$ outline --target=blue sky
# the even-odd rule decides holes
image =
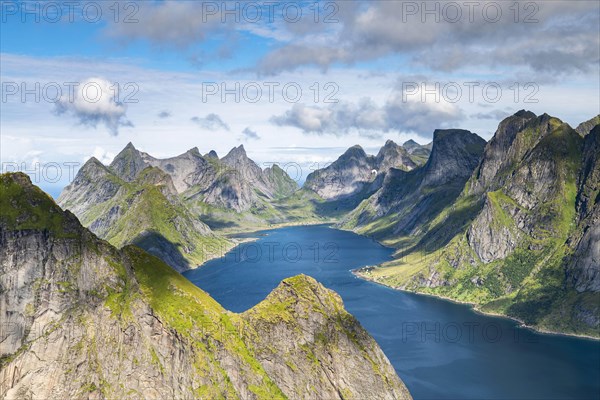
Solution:
[[[422,143],[430,142],[434,128],[461,127],[489,140],[501,119],[523,108],[556,116],[575,126],[599,113],[600,71],[600,3],[592,1],[514,2],[481,2],[472,10],[460,2],[428,2],[429,11],[420,8],[422,2],[373,1],[369,2],[278,2],[269,14],[266,3],[169,1],[121,2],[116,23],[113,2],[79,2],[70,22],[68,2],[53,2],[60,7],[61,20],[55,23],[56,11],[48,2],[2,2],[0,37],[2,94],[0,128],[0,156],[4,170],[42,168],[49,163],[82,163],[93,155],[107,164],[128,141],[156,156],[173,156],[196,146],[203,152],[214,149],[221,155],[241,143],[257,163],[297,163],[308,170],[336,159],[343,149],[358,143],[373,152],[389,138],[401,143],[410,138]],[[55,196],[68,181],[66,172],[56,183],[42,176],[37,183]],[[100,101],[90,103],[82,91],[82,87],[100,88]],[[59,86],[63,97],[58,100],[42,90]],[[262,17],[257,19],[249,7],[261,5]],[[79,83],[71,99],[66,96],[71,82]],[[22,88],[37,91],[41,99],[30,93],[22,98]],[[223,6],[239,10],[238,16],[224,12]],[[102,16],[96,23],[93,11],[102,8]],[[216,95],[205,95],[215,84],[218,88]],[[231,92],[223,99],[220,92],[224,88]],[[299,87],[303,95],[293,99]],[[138,22],[125,22],[127,15]]]

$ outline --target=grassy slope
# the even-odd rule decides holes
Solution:
[[[108,215],[112,208],[117,207],[124,211],[117,221],[109,227],[107,231],[102,234],[103,238],[118,247],[133,243],[139,243],[142,239],[141,234],[146,233],[154,233],[162,237],[175,246],[191,267],[199,265],[216,255],[221,255],[233,245],[228,240],[213,234],[203,235],[195,229],[191,222],[193,218],[188,209],[181,203],[169,201],[162,191],[160,186],[143,183],[143,175],[137,181],[129,183],[121,181],[121,189],[118,195],[111,199],[95,206],[82,216],[82,222],[85,226],[89,226],[99,217]]]
[[[521,233],[522,241],[514,252],[505,259],[483,264],[468,244],[466,233],[468,225],[476,216],[482,204],[476,197],[466,195],[466,188],[456,203],[443,210],[434,220],[425,234],[417,237],[401,237],[383,242],[400,248],[408,246],[410,251],[399,251],[395,260],[378,268],[362,272],[364,276],[387,285],[436,295],[475,304],[483,311],[503,314],[517,318],[539,329],[600,336],[599,332],[574,318],[577,309],[591,310],[595,315],[599,315],[600,293],[578,293],[567,286],[563,264],[565,256],[572,251],[565,243],[575,226],[576,175],[581,163],[580,140],[569,130],[557,126],[555,130],[537,145],[536,152],[551,154],[558,163],[560,186],[555,197],[550,201],[530,211],[539,217],[550,216],[550,225],[539,225],[532,236]],[[501,190],[486,193],[494,214],[494,229],[518,230],[508,210],[518,206],[516,202]],[[431,277],[446,281],[447,285],[428,287],[423,284]],[[393,217],[373,224],[393,225]],[[448,241],[447,245],[439,248],[434,241]],[[375,227],[371,226],[362,233],[370,233]],[[515,166],[512,171],[505,172],[508,176],[519,166]],[[525,141],[534,135],[525,135]],[[445,232],[449,233],[451,237],[445,237]],[[456,232],[452,227],[461,228]]]
[[[65,230],[63,212],[55,202],[39,188],[18,183],[28,181],[27,177],[21,174],[2,174],[0,177],[0,217],[5,224],[19,230],[47,230],[60,237],[65,236],[72,236],[72,234]]]
[[[103,305],[111,312],[111,316],[122,321],[124,328],[135,322],[135,315],[139,314],[140,301],[148,304],[159,321],[191,350],[194,361],[189,367],[206,383],[192,389],[197,398],[238,398],[240,394],[236,390],[220,359],[227,352],[226,362],[233,361],[239,374],[235,377],[247,385],[249,391],[262,399],[285,399],[285,395],[269,376],[255,355],[259,350],[253,335],[259,334],[254,325],[258,319],[266,324],[266,329],[273,329],[268,325],[289,324],[292,330],[305,340],[307,332],[300,331],[298,318],[309,319],[311,313],[319,313],[337,320],[335,329],[346,335],[369,360],[368,351],[363,345],[375,344],[374,340],[360,341],[356,339],[357,322],[344,309],[340,297],[321,286],[311,278],[298,276],[286,279],[269,297],[245,313],[237,314],[227,311],[211,297],[159,259],[134,246],[126,246],[119,251],[84,230],[74,217],[61,210],[51,198],[32,184],[24,174],[0,174],[0,220],[3,228],[13,231],[31,230],[48,232],[51,237],[79,240],[85,236],[85,241],[80,243],[86,249],[88,245],[98,257],[105,258],[112,271],[110,280],[103,281],[104,293],[79,291],[79,296],[92,296],[101,303],[84,302],[82,306],[74,303],[70,315],[81,315],[78,322],[86,324],[85,315],[78,312],[80,307]],[[290,365],[315,362],[313,346],[328,349],[330,338],[319,332],[313,332],[315,342],[302,344],[302,351],[289,360]],[[80,376],[82,384],[82,393],[99,392],[110,397],[111,388],[101,382],[100,387]],[[146,343],[155,363],[163,370],[160,359],[151,344]],[[20,353],[2,359],[2,363],[8,363]],[[292,305],[301,308],[305,314],[297,315]],[[109,373],[98,364],[97,374]],[[379,366],[371,360],[375,372],[380,373]],[[283,292],[292,294],[293,303]],[[319,379],[318,371],[311,371],[315,377]],[[98,363],[98,359],[90,359],[90,363]],[[134,366],[141,361],[134,359]],[[306,359],[300,360],[298,354]]]

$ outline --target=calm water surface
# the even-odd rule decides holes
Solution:
[[[397,291],[354,277],[349,270],[362,266],[378,264],[391,258],[392,251],[368,238],[322,226],[285,227],[255,234],[259,241],[242,244],[220,259],[212,260],[203,267],[183,274],[192,282],[209,293],[226,308],[235,312],[245,311],[259,302],[285,278],[302,273],[312,276],[324,285],[340,294],[348,311],[353,314],[377,341],[416,399],[600,399],[600,341],[534,333],[507,319],[479,315],[466,306],[430,297]]]

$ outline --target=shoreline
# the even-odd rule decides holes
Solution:
[[[355,277],[380,285],[389,289],[422,296],[427,296],[456,304],[469,306],[471,310],[478,314],[493,317],[507,319],[517,323],[520,328],[527,329],[539,334],[578,338],[587,340],[600,341],[600,337],[597,337],[583,334],[569,333],[550,330],[526,324],[525,322],[515,317],[500,313],[484,311],[480,309],[478,304],[454,299],[446,296],[403,289],[385,284],[358,272],[367,266],[349,270]],[[235,237],[235,235],[249,235],[258,233],[263,231],[288,227],[301,226],[312,226],[327,225],[332,229],[336,229],[342,231],[351,232],[360,236],[373,240],[383,247],[396,250],[393,246],[389,246],[370,236],[359,233],[352,230],[336,227],[335,223],[340,221],[331,220],[320,222],[299,222],[281,223],[249,230],[242,230],[228,233],[224,235],[234,242],[233,246],[227,249],[223,254],[210,257],[201,264],[194,268],[188,270],[194,270],[203,267],[207,262],[217,258],[223,257],[234,248],[244,243],[252,242],[260,239],[260,236],[242,237]]]
[[[519,328],[527,329],[539,334],[557,336],[577,338],[590,340],[600,342],[600,337],[596,337],[583,334],[568,333],[549,330],[526,324],[525,322],[515,317],[504,314],[484,311],[480,309],[476,303],[467,302],[454,299],[449,297],[430,293],[426,293],[403,289],[385,284],[360,273],[359,270],[366,267],[356,268],[350,271],[357,278],[394,290],[420,296],[426,296],[445,301],[456,304],[469,306],[470,309],[474,312],[481,315],[506,319],[518,323]]]
[[[224,233],[223,236],[230,240],[232,245],[226,248],[222,253],[210,255],[200,264],[194,267],[188,269],[182,272],[195,270],[201,268],[210,261],[215,259],[224,257],[234,248],[242,244],[252,242],[259,240],[261,236],[240,237],[239,235],[249,235],[256,234],[263,231],[288,227],[301,226],[312,226],[327,225],[331,226],[335,221],[328,221],[330,222],[300,223],[302,222],[294,223],[286,223],[276,224],[246,231],[247,230],[242,230],[234,232]]]

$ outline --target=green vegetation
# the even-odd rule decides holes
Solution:
[[[78,237],[75,231],[78,224],[74,218],[70,221],[66,221],[59,206],[44,192],[32,184],[28,176],[22,173],[9,173],[0,175],[0,223],[12,230],[47,230],[59,237]]]
[[[572,251],[567,243],[576,228],[577,175],[582,163],[582,138],[567,125],[555,118],[540,117],[518,134],[513,145],[518,158],[497,173],[496,184],[506,187],[506,182],[510,182],[512,192],[518,190],[535,199],[532,207],[527,208],[508,195],[506,189],[496,189],[480,195],[469,195],[470,181],[456,201],[440,210],[431,209],[432,220],[420,221],[419,233],[410,236],[390,235],[400,216],[393,213],[361,227],[360,232],[379,237],[387,237],[384,243],[397,247],[396,259],[377,268],[359,271],[362,276],[390,286],[431,294],[474,304],[483,311],[508,315],[540,329],[600,336],[597,329],[582,322],[578,315],[599,315],[600,293],[578,293],[569,286],[565,269],[565,259]],[[469,245],[468,229],[483,207],[492,215],[490,227],[494,230],[508,229],[516,240],[516,247],[507,257],[484,264]],[[527,176],[532,171],[549,175],[543,185],[534,188],[535,179]],[[540,133],[545,118],[552,131],[544,135]],[[368,203],[364,201],[358,209],[361,213],[368,212]],[[525,221],[530,228],[524,231],[517,221]]]

